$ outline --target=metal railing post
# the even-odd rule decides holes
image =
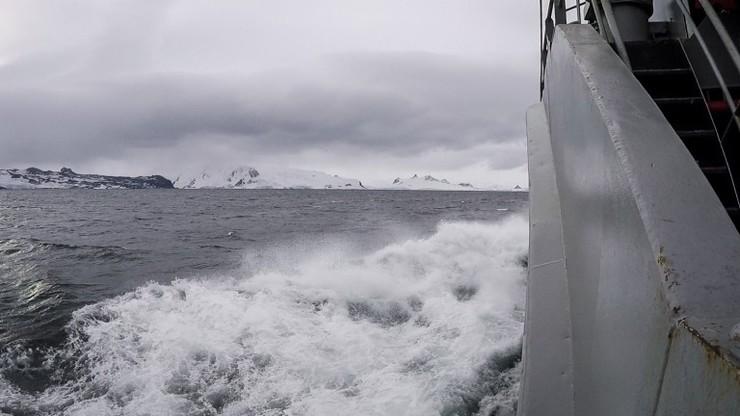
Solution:
[[[591,3],[594,9],[594,13],[601,33],[602,38],[608,42],[612,41],[610,34],[610,29],[607,22],[604,19],[604,17],[601,11],[600,0],[592,0]]]
[[[566,13],[565,0],[555,0],[554,10],[555,24],[563,24],[567,23],[566,18]]]
[[[605,16],[611,30],[611,33],[613,37],[617,51],[622,60],[631,72],[631,66],[624,42],[621,36],[610,0],[605,0],[602,4]]]
[[[606,8],[611,6],[602,6],[600,0],[575,0],[575,4],[568,8],[566,0],[549,0],[547,4],[547,12],[543,13],[544,0],[539,1],[540,9],[540,59],[541,63],[540,74],[540,97],[542,97],[544,90],[544,80],[547,56],[554,33],[555,26],[559,24],[567,24],[567,14],[574,9],[576,10],[576,21],[572,23],[584,23],[585,17],[581,8],[585,5],[590,2],[594,10],[594,13],[601,36],[608,42],[615,41],[618,53],[629,69],[631,67],[624,43],[619,35],[613,12],[610,7],[611,18],[607,15]]]

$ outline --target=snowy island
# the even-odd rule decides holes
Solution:
[[[466,191],[479,190],[469,183],[462,183],[454,184],[445,179],[437,179],[429,175],[422,177],[415,175],[412,177],[407,179],[397,178],[394,180],[392,186],[388,189],[419,190],[439,190],[462,191]]]
[[[173,181],[174,187],[184,189],[315,189],[366,189],[359,180],[340,177],[317,171],[282,168],[270,170],[264,173],[252,167],[240,167],[235,169],[225,170],[203,170],[195,174],[180,174]]]

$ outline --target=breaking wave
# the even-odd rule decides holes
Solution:
[[[514,216],[498,223],[442,223],[431,237],[391,245],[370,254],[352,254],[340,244],[312,248],[290,246],[246,258],[243,272],[236,275],[174,281],[170,284],[149,283],[128,294],[77,309],[67,327],[65,345],[40,352],[17,347],[0,354],[0,373],[46,371],[50,382],[35,393],[0,375],[0,411],[16,415],[382,415],[469,415],[514,414],[523,323],[525,259],[527,247],[527,227],[525,219]],[[32,354],[41,354],[44,360],[31,360]]]

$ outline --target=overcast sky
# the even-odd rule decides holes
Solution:
[[[427,174],[475,184],[526,185],[525,109],[538,100],[538,14],[536,2],[489,0],[174,0],[42,1],[0,1],[0,168],[36,166],[56,170],[65,165],[83,173],[169,175],[210,167],[252,166],[265,168],[274,165],[313,169],[368,181]]]

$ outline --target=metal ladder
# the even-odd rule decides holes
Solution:
[[[721,105],[709,105],[705,99],[708,92],[703,92],[697,83],[690,65],[678,40],[662,40],[660,41],[630,42],[625,44],[629,55],[633,73],[653,99],[695,160],[724,206],[736,227],[740,230],[740,204],[731,174],[731,166],[727,159],[720,139],[725,135],[724,127],[730,115],[726,107]],[[728,134],[738,133],[737,129],[731,129]],[[730,123],[730,129],[736,124]]]

